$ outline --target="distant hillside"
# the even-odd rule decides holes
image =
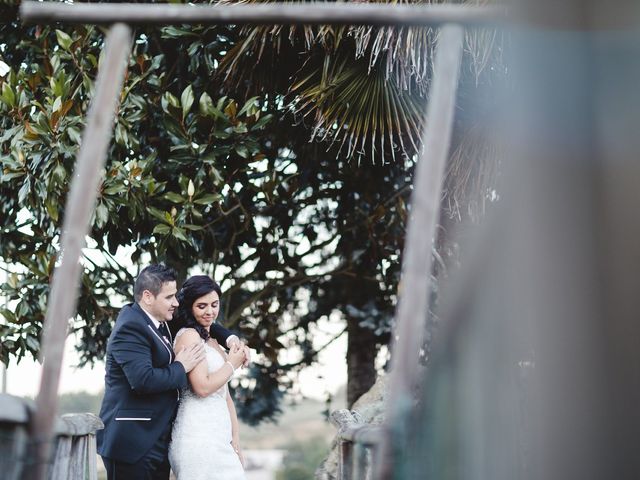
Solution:
[[[327,407],[325,403],[317,400],[306,399],[293,404],[287,403],[283,408],[283,414],[278,417],[277,423],[265,423],[255,428],[241,423],[240,435],[242,446],[247,449],[274,449],[290,447],[292,443],[308,441],[316,437],[324,438],[329,443],[333,438],[336,432],[335,427],[328,421],[323,413]],[[336,396],[330,407],[331,411],[345,407],[346,401],[346,395],[344,390],[340,390]]]

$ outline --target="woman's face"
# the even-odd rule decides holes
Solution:
[[[192,313],[196,321],[207,329],[213,324],[217,317],[219,312],[220,302],[217,292],[213,291],[195,300],[192,306]]]

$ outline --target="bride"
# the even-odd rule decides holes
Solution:
[[[235,408],[226,384],[233,375],[234,371],[244,363],[245,355],[242,349],[234,346],[227,355],[217,342],[209,336],[209,329],[219,314],[221,289],[209,276],[200,275],[189,278],[184,284],[178,295],[179,304],[177,318],[183,326],[175,336],[174,348],[176,352],[197,343],[205,344],[206,361],[199,364],[188,374],[189,386],[181,392],[181,399],[173,428],[172,439],[169,449],[169,459],[177,480],[244,480],[243,459],[239,444],[238,422]]]

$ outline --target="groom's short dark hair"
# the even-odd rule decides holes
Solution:
[[[175,270],[162,264],[153,264],[146,267],[141,271],[136,280],[134,286],[134,299],[139,302],[145,290],[149,290],[154,296],[158,295],[164,283],[175,281],[177,276]]]

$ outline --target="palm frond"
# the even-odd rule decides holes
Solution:
[[[328,148],[335,147],[348,158],[369,156],[371,161],[394,159],[398,153],[410,157],[419,151],[424,109],[432,75],[432,59],[438,36],[435,29],[417,27],[330,26],[258,26],[239,28],[235,45],[220,62],[219,71],[227,86],[246,93],[247,97],[267,91],[287,96],[290,110],[299,121],[311,121],[311,139],[328,143]],[[470,29],[467,33],[465,45],[467,72],[477,84],[489,65],[494,66],[501,56],[503,39],[494,31]],[[445,3],[439,0],[366,0],[377,3]],[[272,0],[221,0],[220,3],[263,3]],[[462,0],[454,3],[486,4],[493,0]]]
[[[368,157],[371,161],[384,160],[388,152],[394,159],[398,149],[402,154],[410,156],[417,151],[423,124],[425,99],[415,91],[405,90],[392,81],[388,82],[383,68],[377,67],[373,71],[365,60],[352,60],[351,51],[326,56],[322,65],[312,64],[300,72],[301,79],[293,84],[291,90],[291,110],[298,120],[311,119],[313,124],[311,140],[327,141],[331,145],[338,144],[338,152],[344,152],[347,158]]]

